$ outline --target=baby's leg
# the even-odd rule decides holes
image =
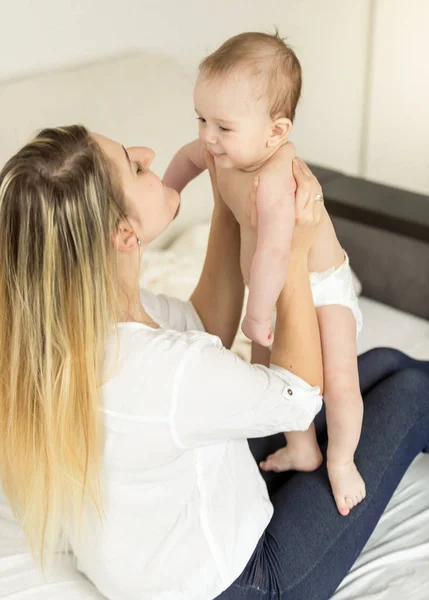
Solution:
[[[328,433],[327,468],[334,498],[339,512],[344,516],[365,497],[365,484],[354,463],[354,454],[360,438],[363,414],[363,404],[360,392],[357,364],[356,335],[356,321],[350,309],[340,305],[322,306],[317,309],[322,345],[324,369],[324,396]]]
[[[314,424],[312,424],[308,430],[304,432],[290,432],[285,434],[287,445],[269,456],[263,461],[259,465],[262,470],[280,472],[291,470],[308,471],[312,471],[318,468],[322,461],[322,456],[316,438]],[[265,366],[269,366],[270,360],[270,350],[254,342],[252,344],[252,355],[251,362],[254,364],[261,364]]]

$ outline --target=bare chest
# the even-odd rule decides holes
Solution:
[[[257,239],[256,232],[251,224],[251,191],[255,175],[255,173],[249,173],[227,169],[217,169],[217,178],[219,191],[225,203],[231,210],[240,226],[240,263],[244,281],[248,285],[250,277],[250,270],[252,261],[256,248]]]
[[[220,193],[224,201],[234,215],[241,227],[250,227],[250,194],[252,187],[255,173],[248,173],[233,169],[217,169],[217,180]]]

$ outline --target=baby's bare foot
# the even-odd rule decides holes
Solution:
[[[272,344],[274,336],[270,329],[271,324],[271,320],[263,321],[257,321],[247,316],[246,315],[242,323],[242,330],[245,335],[251,340],[265,347],[269,346]]]
[[[313,471],[319,468],[322,462],[322,454],[316,442],[303,448],[296,448],[292,446],[287,446],[278,450],[274,453],[270,455],[263,461],[259,465],[262,470],[267,471],[281,472],[290,470],[305,471]]]
[[[343,516],[347,516],[352,508],[358,504],[365,498],[366,494],[365,484],[353,461],[342,463],[328,460],[327,465],[329,479],[334,497],[339,513]]]

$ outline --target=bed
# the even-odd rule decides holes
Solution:
[[[174,60],[165,56],[147,54],[114,58],[110,61],[16,81],[0,83],[0,112],[4,116],[0,144],[0,161],[1,165],[35,130],[44,126],[80,122],[115,138],[126,145],[141,144],[152,146],[158,151],[153,169],[161,173],[175,150],[195,135],[192,104],[192,83]],[[416,357],[429,359],[429,321],[425,312],[428,269],[425,281],[420,256],[426,250],[425,229],[421,230],[422,218],[416,218],[416,227],[403,231],[396,229],[395,219],[384,218],[364,208],[359,214],[349,214],[337,197],[350,193],[350,183],[323,170],[319,171],[328,205],[332,208],[342,239],[362,284],[361,304],[365,325],[358,342],[360,353],[374,346],[394,346]],[[402,600],[406,595],[415,600],[428,600],[429,581],[429,455],[420,455],[411,466],[361,556],[334,596],[334,600]],[[211,204],[208,178],[200,178],[183,193],[183,206],[180,217],[145,257],[142,273],[142,284],[155,291],[186,298],[195,284],[204,254]],[[72,556],[64,553],[52,573],[45,579],[31,557],[20,530],[4,498],[0,494],[0,598],[45,600],[52,599],[73,600],[102,598],[95,588],[75,569]],[[388,263],[392,265],[392,254],[402,245],[417,256],[413,263],[417,272],[412,281],[399,281],[386,292],[380,284],[388,274],[378,256],[389,257]],[[375,227],[382,252],[375,253],[369,269],[367,253]],[[249,343],[240,334],[233,349],[245,359],[249,355]],[[385,220],[389,224],[388,231],[383,230]],[[413,293],[404,294],[405,287]]]

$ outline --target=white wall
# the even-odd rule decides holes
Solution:
[[[303,100],[298,113],[293,137],[302,156],[315,162],[354,173],[358,173],[363,96],[364,92],[367,30],[369,0],[110,0],[0,0],[2,12],[2,33],[0,40],[0,79],[19,77],[34,72],[76,64],[114,55],[148,49],[173,55],[193,77],[200,59],[230,36],[244,30],[273,30],[274,24],[296,49],[303,66],[304,74]]]
[[[365,175],[372,179],[429,194],[429,0],[377,0],[374,18],[374,37],[369,99],[368,128],[368,142],[364,168]]]
[[[174,56],[191,77],[195,77],[198,61],[230,36],[244,30],[273,30],[274,24],[296,49],[303,66],[304,76],[303,96],[292,136],[301,155],[318,164],[429,194],[429,0],[0,0],[2,31],[0,37],[0,80],[26,76],[30,74],[138,51],[150,50]]]

